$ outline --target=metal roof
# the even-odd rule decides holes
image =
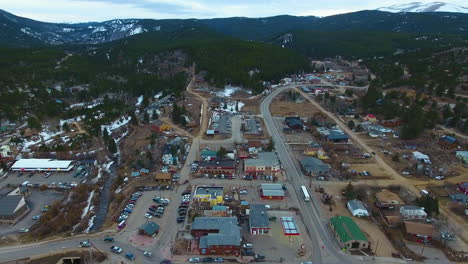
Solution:
[[[294,217],[281,217],[281,222],[283,229],[284,235],[300,235],[297,225],[295,221]]]
[[[368,241],[366,237],[359,227],[352,218],[345,216],[337,216],[330,219],[330,222],[333,228],[337,234],[341,242],[345,242],[355,240]]]
[[[222,160],[220,161],[200,161],[199,164],[199,168],[212,167],[222,167],[235,168],[236,162],[232,160]]]
[[[307,157],[303,159],[302,158],[301,163],[302,165],[307,172],[325,172],[329,171],[330,167],[329,165],[324,163],[320,160],[316,158],[311,157]]]
[[[367,210],[367,209],[361,201],[357,200],[349,200],[347,204],[349,209],[353,211],[361,209],[362,210],[368,211]]]
[[[0,198],[0,216],[10,216],[14,214],[19,208],[19,206],[24,198],[23,196],[19,195],[7,195],[7,196]]]
[[[208,248],[212,246],[219,245],[227,245],[240,246],[241,240],[240,228],[237,224],[237,217],[196,217],[192,223],[191,230],[218,230],[218,233],[209,233],[205,236],[200,237],[199,248]]]
[[[25,169],[23,170],[34,169],[60,169],[65,170],[69,169],[73,161],[71,160],[62,160],[42,159],[21,159],[17,161],[16,161],[14,165],[10,168],[13,170],[20,170]]]
[[[262,195],[265,196],[285,196],[285,194],[283,190],[262,190]]]
[[[264,190],[283,190],[283,188],[281,184],[273,184],[263,183],[265,184],[261,184],[261,189]]]
[[[158,231],[160,227],[159,226],[159,225],[154,222],[147,222],[142,225],[141,225],[139,229],[144,231],[147,234],[151,236],[152,235]]]
[[[266,208],[264,204],[253,204],[250,206],[250,210],[249,223],[250,228],[269,228],[269,219]]]
[[[279,165],[279,162],[276,153],[272,152],[260,152],[257,159],[248,159],[244,160],[245,166],[268,166],[270,167]]]

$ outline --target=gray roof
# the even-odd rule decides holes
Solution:
[[[282,190],[283,188],[281,184],[272,184],[264,183],[266,184],[261,184],[261,189],[264,190]]]
[[[301,160],[301,164],[306,172],[312,172],[316,173],[321,172],[328,172],[330,168],[330,166],[329,165],[324,163],[320,160],[316,158],[311,157],[307,157]]]
[[[279,162],[276,153],[272,152],[260,152],[257,159],[247,159],[243,162],[245,162],[245,166],[268,166],[270,167],[279,165]]]
[[[217,196],[221,196],[224,194],[223,189],[223,187],[215,186],[199,186],[201,187],[197,187],[195,191],[195,195],[202,195],[209,194],[212,198],[216,198]]]
[[[250,206],[250,210],[249,223],[250,228],[269,228],[269,219],[266,208],[264,204],[253,204]]]
[[[285,194],[283,190],[270,190],[266,189],[268,190],[262,190],[262,192],[263,196],[285,196]]]
[[[147,222],[142,225],[141,225],[139,229],[142,230],[144,230],[148,235],[152,235],[158,231],[160,227],[159,226],[159,225],[154,222]]]
[[[200,168],[211,167],[222,167],[226,168],[226,167],[230,168],[234,168],[236,166],[236,162],[233,160],[219,160],[215,161],[201,161],[199,162],[199,166]]]
[[[23,196],[19,195],[7,195],[7,196],[0,198],[0,215],[3,216],[9,216],[13,215],[16,210],[18,206],[18,205],[23,198]]]
[[[200,237],[199,248],[208,248],[215,245],[229,245],[240,246],[241,240],[240,228],[237,224],[237,217],[196,217],[192,223],[191,230],[218,230],[218,233],[209,233],[205,236]]]
[[[358,200],[351,200],[349,201],[348,202],[348,208],[353,211],[356,210],[360,209],[368,211],[366,210],[368,209],[364,206],[363,202],[362,202]]]

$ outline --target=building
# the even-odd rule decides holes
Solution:
[[[400,207],[400,213],[404,220],[424,220],[427,218],[427,214],[424,209],[423,207],[415,206],[404,206]]]
[[[152,122],[151,129],[155,132],[159,133],[170,130],[171,128],[171,126],[167,124],[160,120],[156,120]]]
[[[241,247],[241,235],[240,228],[238,225],[237,217],[196,217],[191,226],[191,234],[195,240],[198,240],[198,246],[199,254],[204,255],[215,255],[238,256],[240,255]]]
[[[40,171],[38,172],[45,171],[64,171],[66,172],[71,171],[74,166],[74,161],[70,160],[63,160],[41,159],[21,159],[16,161],[11,168],[12,171]]]
[[[317,127],[317,131],[324,140],[325,138],[325,140],[337,143],[347,143],[349,139],[348,135],[347,135],[342,131],[338,129],[331,129],[324,127]]]
[[[10,195],[10,194],[0,198],[0,223],[13,224],[15,223],[31,210],[26,203],[25,198],[21,195]]]
[[[257,159],[245,159],[244,164],[244,173],[253,176],[255,180],[258,175],[266,175],[277,176],[280,171],[280,164],[276,153],[272,152],[260,152]]]
[[[172,174],[168,172],[167,173],[163,172],[157,172],[155,175],[155,179],[157,182],[168,183],[166,182],[171,182],[172,178]]]
[[[353,216],[363,217],[361,216],[369,216],[369,213],[366,207],[362,201],[356,200],[350,200],[349,202],[348,200],[347,207]]]
[[[402,206],[405,204],[401,198],[396,194],[392,192],[387,189],[383,189],[381,190],[375,194],[376,202],[376,206],[380,208],[386,208],[393,209],[393,208]]]
[[[229,207],[222,205],[216,205],[212,207],[211,210],[204,210],[204,216],[209,217],[227,217],[228,215]]]
[[[439,145],[443,148],[448,150],[452,150],[457,148],[459,144],[458,143],[457,139],[455,137],[451,136],[443,135],[439,140]]]
[[[300,120],[299,116],[296,120],[296,118],[287,119],[289,118],[288,116],[285,120],[285,124],[291,129],[302,129],[304,128],[302,120]]]
[[[406,233],[412,237],[417,240],[421,240],[421,239],[425,241],[431,240],[432,238],[436,233],[434,226],[430,224],[414,222],[406,221],[404,221],[404,225]]]
[[[375,115],[371,114],[367,114],[363,119],[367,121],[372,122],[372,123],[377,122],[377,117]]]
[[[261,186],[260,195],[262,199],[277,200],[283,200],[285,197],[285,193],[281,184],[261,184]]]
[[[151,237],[159,233],[160,226],[154,222],[147,222],[140,226],[138,231],[140,235],[143,235]]]
[[[250,233],[253,235],[257,235],[268,234],[270,229],[269,217],[267,211],[266,206],[263,204],[253,204],[250,206],[249,219],[249,223]]]
[[[203,150],[201,153],[201,159],[204,160],[213,160],[217,159],[217,151],[209,150]]]
[[[342,249],[351,250],[359,250],[369,248],[370,244],[368,240],[362,231],[352,218],[345,216],[337,216],[330,219],[330,226]]]
[[[401,126],[402,123],[400,119],[392,119],[390,120],[384,120],[380,122],[382,126],[387,127],[397,127]]]
[[[5,158],[11,158],[12,154],[11,150],[9,145],[1,145],[0,148],[0,159]]]
[[[210,206],[214,206],[224,202],[223,197],[224,193],[223,191],[223,187],[215,186],[200,186],[196,188],[194,195],[194,201],[201,202],[210,203]]]
[[[462,161],[462,162],[467,163],[468,163],[468,151],[456,151],[456,157]]]
[[[199,171],[200,173],[211,174],[222,174],[233,175],[235,174],[236,166],[236,162],[233,160],[219,160],[215,161],[200,161],[199,164]]]
[[[315,176],[329,173],[330,169],[329,165],[324,163],[320,160],[316,158],[310,157],[306,157],[300,161],[302,170],[306,174]]]
[[[427,164],[431,164],[431,162],[429,156],[420,152],[416,151],[414,152],[413,153],[413,157],[417,162],[421,162]]]

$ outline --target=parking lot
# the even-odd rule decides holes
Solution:
[[[211,122],[211,129],[216,130],[217,130],[219,134],[230,134],[231,132],[231,114],[227,113],[216,112],[218,113],[213,113],[213,116]]]
[[[27,181],[32,184],[32,187],[38,187],[41,185],[49,185],[53,183],[57,185],[60,183],[67,183],[69,184],[73,182],[78,183],[82,182],[85,178],[73,177],[76,171],[74,170],[68,172],[51,172],[50,176],[47,177],[45,173],[16,172],[9,172],[7,178],[0,183],[0,188],[10,185],[16,186],[23,183]]]
[[[27,214],[19,221],[13,226],[5,224],[0,224],[0,235],[6,235],[16,233],[21,229],[25,228],[29,228],[37,221],[32,219],[32,217],[41,214],[41,209],[46,205],[50,205],[56,200],[63,199],[63,193],[55,191],[30,191],[30,194],[26,196],[26,200],[28,205],[31,209],[29,213]]]

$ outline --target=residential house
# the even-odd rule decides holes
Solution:
[[[139,171],[132,171],[131,174],[132,177],[140,177],[141,175]]]
[[[338,129],[331,129],[323,127],[319,127],[318,126],[317,131],[321,136],[325,140],[337,143],[344,143],[348,142],[349,138],[345,133]]]
[[[201,153],[201,159],[204,160],[213,160],[217,159],[217,151],[209,150],[203,150]]]
[[[261,184],[261,186],[260,195],[262,199],[275,200],[283,200],[285,197],[285,193],[281,184]]]
[[[241,246],[241,235],[240,228],[238,225],[237,217],[196,217],[191,226],[191,234],[198,243],[198,253],[201,255],[215,255],[236,256],[240,256]]]
[[[30,211],[30,209],[27,204],[25,198],[21,195],[7,195],[0,198],[0,223],[11,224],[15,223]]]
[[[223,187],[215,186],[200,186],[196,188],[194,195],[194,201],[205,203],[209,203],[211,207],[212,207],[219,204],[224,202],[223,197],[224,193],[223,191]]]
[[[150,222],[152,221],[145,223],[139,227],[138,232],[141,235],[152,237],[157,234],[159,233],[160,227],[159,225],[154,222]]]
[[[468,163],[468,151],[456,151],[456,157],[462,161],[462,162],[467,163]]]
[[[375,194],[376,202],[375,202],[377,207],[382,208],[386,208],[393,209],[393,208],[402,206],[405,204],[401,198],[396,194],[392,192],[387,189],[383,189],[381,190]]]
[[[369,248],[370,244],[368,240],[362,231],[352,218],[345,216],[337,216],[330,219],[330,226],[342,249],[347,250],[360,250]]]
[[[266,175],[277,176],[280,171],[280,164],[276,153],[272,152],[260,152],[257,159],[245,159],[244,164],[244,173],[253,176],[254,179],[256,179],[258,175]]]
[[[142,175],[146,175],[149,174],[149,170],[145,168],[141,168],[140,170],[140,174]]]
[[[404,225],[406,233],[414,239],[416,240],[420,240],[427,241],[432,239],[435,234],[436,236],[436,231],[433,225],[424,223],[414,222],[408,221],[404,221]]]
[[[172,178],[172,174],[168,172],[157,172],[155,175],[155,180],[160,183],[167,183],[171,182]]]
[[[249,226],[251,235],[257,235],[268,234],[270,229],[269,217],[267,211],[265,204],[253,204],[250,206],[249,219]]]
[[[377,117],[375,115],[371,114],[367,114],[363,119],[370,122],[374,123],[377,122]]]
[[[404,206],[400,207],[400,213],[404,220],[424,220],[427,218],[427,214],[424,209],[423,207],[415,206]]]
[[[439,142],[438,142],[441,147],[448,150],[452,150],[457,148],[459,144],[457,139],[455,137],[451,136],[443,135],[439,140]]]
[[[286,125],[291,129],[302,129],[304,128],[303,123],[299,118],[299,120],[295,119],[291,119],[288,121],[286,121]]]
[[[233,160],[217,160],[213,161],[200,161],[199,164],[199,172],[201,173],[214,175],[212,174],[220,174],[233,175],[235,174],[236,166],[236,162]]]
[[[354,217],[355,216],[361,217],[364,216],[369,216],[369,212],[363,202],[358,200],[350,200],[349,202],[348,200],[347,207],[348,209]]]
[[[429,156],[420,152],[416,151],[414,152],[413,153],[413,157],[417,162],[421,162],[427,164],[431,164],[431,162]]]
[[[170,130],[172,127],[169,125],[158,119],[152,122],[151,129],[155,132],[159,133]]]
[[[300,161],[302,170],[306,174],[316,176],[321,175],[328,174],[330,170],[330,166],[329,165],[324,163],[320,160],[316,158],[310,157],[306,157]]]
[[[457,190],[463,193],[468,193],[468,182],[463,182],[456,184],[456,186]]]

